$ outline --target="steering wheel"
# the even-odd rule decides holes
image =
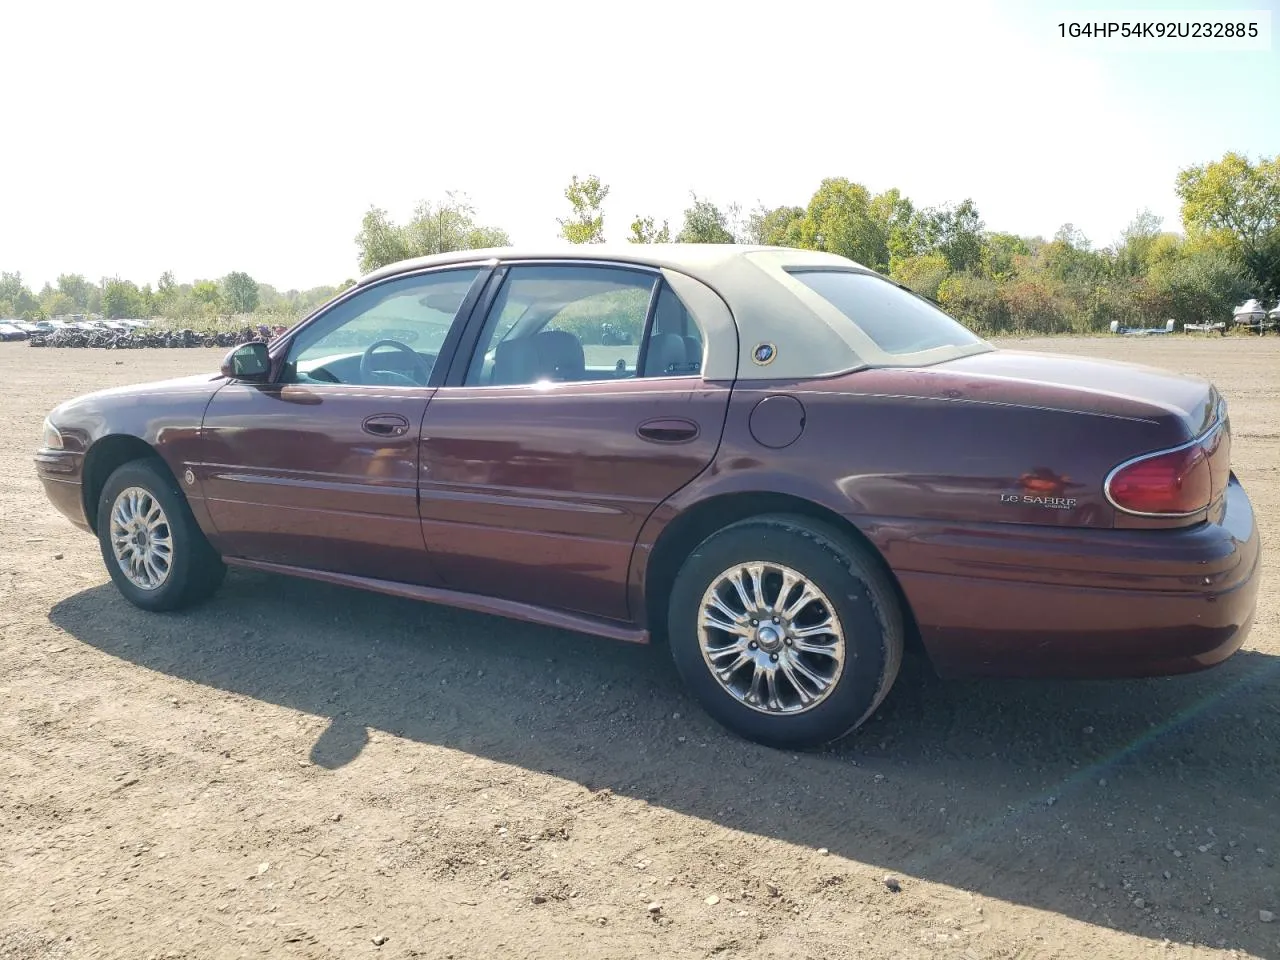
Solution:
[[[428,383],[433,367],[419,354],[406,344],[392,339],[381,339],[370,344],[364,351],[360,359],[360,374],[362,383],[378,383],[386,385],[399,385],[424,386]],[[406,374],[391,370],[380,369],[373,366],[372,358],[375,351],[382,346],[393,347],[409,356],[412,360],[416,372],[420,374],[420,380]]]

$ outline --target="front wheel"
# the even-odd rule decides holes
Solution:
[[[159,461],[139,460],[120,465],[107,479],[99,499],[97,529],[102,555],[112,579],[125,598],[140,608],[154,611],[179,609],[207,598],[219,587],[226,568],[199,528],[184,497],[166,468]]]
[[[803,517],[767,516],[737,522],[713,534],[692,552],[677,575],[669,606],[670,645],[677,669],[689,689],[713,718],[745,738],[778,748],[806,748],[839,739],[863,723],[886,696],[899,670],[903,648],[903,617],[892,585],[877,559],[828,526]]]

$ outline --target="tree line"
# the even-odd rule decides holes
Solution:
[[[78,274],[64,274],[34,293],[17,273],[0,272],[0,318],[39,319],[78,315],[99,315],[110,319],[163,317],[177,321],[215,318],[233,315],[254,314],[285,320],[299,317],[325,302],[351,281],[339,286],[329,285],[303,290],[280,291],[266,283],[257,282],[245,272],[234,271],[217,280],[199,280],[189,283],[177,283],[172,272],[163,273],[154,288],[118,278],[104,278],[95,283]]]
[[[981,333],[1104,331],[1112,320],[1135,325],[1225,319],[1232,307],[1248,297],[1280,298],[1280,156],[1255,162],[1233,151],[1220,159],[1180,170],[1174,186],[1181,202],[1182,232],[1165,231],[1160,218],[1142,209],[1112,243],[1097,246],[1070,222],[1049,238],[989,230],[973,200],[922,208],[896,188],[876,194],[846,177],[825,178],[805,204],[745,209],[692,194],[678,226],[638,213],[630,222],[628,240],[634,243],[693,242],[779,245],[834,252],[873,268],[927,297]],[[65,274],[35,294],[16,273],[0,273],[0,317],[37,318],[80,313],[119,317],[165,317],[180,321],[253,313],[284,321],[301,316],[352,283],[282,292],[239,271],[218,279],[181,283],[165,272],[154,287],[114,277],[93,284],[78,274]],[[478,223],[475,209],[465,195],[448,192],[443,200],[421,202],[407,221],[399,224],[377,206],[365,213],[355,240],[361,272],[403,259],[435,253],[512,245],[504,229]],[[609,186],[593,175],[573,176],[565,191],[566,215],[558,220],[561,237],[571,243],[603,243]]]

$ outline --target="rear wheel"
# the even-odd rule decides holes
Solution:
[[[156,611],[177,609],[204,600],[215,592],[225,576],[225,565],[201,532],[184,497],[164,465],[154,460],[137,460],[122,465],[109,476],[100,494],[96,526],[102,555],[114,583],[127,600],[144,609]]]
[[[742,737],[772,746],[790,748],[813,747],[843,737],[866,720],[886,696],[899,670],[903,648],[903,617],[892,585],[877,559],[833,529],[807,518],[777,515],[744,520],[718,531],[697,547],[683,564],[671,593],[668,627],[672,654],[682,679],[711,716]]]

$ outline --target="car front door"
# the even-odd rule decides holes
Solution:
[[[436,583],[423,539],[417,506],[418,436],[424,411],[447,367],[456,341],[488,269],[473,265],[396,277],[355,292],[300,328],[290,339],[272,383],[229,382],[215,394],[204,416],[199,480],[222,554],[274,563],[419,584]]]
[[[720,441],[732,383],[702,380],[703,334],[693,316],[658,271],[591,263],[526,264],[504,266],[493,279],[465,340],[475,347],[459,351],[447,380],[427,408],[421,441],[420,504],[424,535],[444,583],[453,589],[620,620],[629,619],[626,585],[631,554],[642,524],[657,505],[708,466]]]

